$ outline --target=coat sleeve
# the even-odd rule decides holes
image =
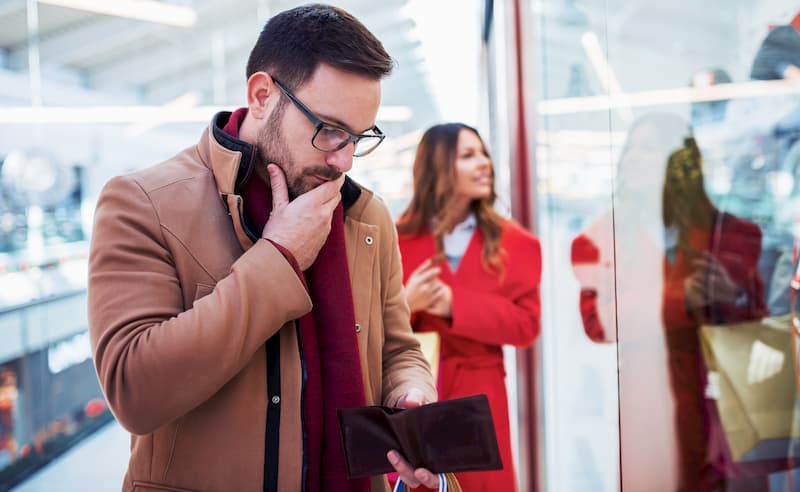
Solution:
[[[665,329],[669,330],[686,329],[696,329],[698,321],[693,313],[687,309],[685,296],[684,283],[686,276],[678,276],[670,275],[669,270],[669,266],[664,259],[664,277],[662,315]]]
[[[261,346],[286,323],[310,311],[311,301],[302,283],[282,254],[268,241],[260,240],[234,263],[228,275],[219,281],[211,293],[196,301],[190,309],[185,309],[182,291],[173,255],[164,236],[170,233],[162,227],[149,196],[132,177],[119,177],[110,181],[101,192],[96,211],[89,263],[89,327],[96,369],[102,389],[114,414],[123,426],[134,434],[146,434],[185,414],[208,399],[241,370]]]
[[[488,292],[457,284],[452,286],[452,322],[449,333],[491,345],[509,344],[522,347],[532,344],[541,331],[539,286],[541,275],[541,250],[538,240],[531,237],[523,244],[518,244],[509,251],[509,257],[506,266],[506,283],[499,293]]]
[[[383,404],[387,406],[396,406],[398,400],[412,388],[417,388],[425,394],[427,402],[436,401],[437,397],[434,381],[429,365],[421,351],[419,342],[413,334],[410,323],[409,309],[405,297],[403,286],[403,273],[396,230],[387,211],[381,225],[381,265],[387,269],[386,274],[382,274],[384,281],[383,313],[384,333],[383,358]]]
[[[571,247],[571,260],[574,274],[580,285],[579,300],[579,310],[586,335],[594,342],[611,342],[615,341],[614,323],[610,324],[611,330],[607,330],[600,313],[613,314],[615,309],[613,294],[613,272],[601,265],[601,250],[587,234],[580,234],[573,241]]]
[[[758,319],[768,314],[764,294],[764,285],[758,270],[758,262],[761,255],[762,234],[757,225],[726,214],[721,219],[721,237],[714,242],[720,245],[710,251],[727,271],[741,292],[740,298],[734,303],[724,303],[719,299],[715,299],[710,288],[709,307],[689,313],[686,305],[684,282],[691,272],[684,272],[680,275],[671,274],[668,266],[665,261],[664,308],[663,315],[666,329],[696,329],[699,323],[725,324]],[[709,318],[712,312],[714,317]]]

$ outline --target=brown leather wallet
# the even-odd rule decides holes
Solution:
[[[339,409],[338,415],[347,464],[349,478],[358,478],[389,473],[394,471],[386,456],[387,452],[392,449],[399,451],[414,468],[423,467],[434,473],[451,472],[470,470],[495,470],[503,468],[490,409],[486,395],[482,394],[463,398],[442,401],[408,409],[373,406]]]

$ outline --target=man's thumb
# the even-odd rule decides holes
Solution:
[[[403,398],[400,406],[407,408],[417,407],[422,406],[425,402],[425,397],[422,391],[417,388],[411,388],[407,394]]]
[[[284,205],[288,203],[288,190],[285,176],[282,170],[276,164],[269,164],[267,167],[267,171],[269,175],[272,194],[273,209],[280,205]]]

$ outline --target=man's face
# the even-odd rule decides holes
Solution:
[[[313,146],[312,141],[316,128],[306,116],[275,87],[275,96],[282,98],[259,131],[256,144],[260,152],[263,168],[269,163],[274,163],[283,169],[286,176],[290,197],[294,198],[329,180],[333,180],[351,169],[354,147],[352,143],[337,151],[324,153]],[[322,121],[345,129],[355,134],[365,133],[374,126],[381,95],[380,82],[339,70],[322,63],[307,83],[292,93]]]

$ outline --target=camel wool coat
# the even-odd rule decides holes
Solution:
[[[297,319],[313,308],[308,292],[288,261],[274,245],[249,233],[243,225],[243,198],[236,193],[235,183],[254,166],[255,148],[222,132],[231,113],[219,113],[197,143],[160,165],[110,180],[102,190],[96,210],[89,265],[89,318],[91,339],[98,378],[116,420],[132,433],[130,462],[122,489],[126,491],[218,491],[259,492],[272,489],[289,492],[305,490],[305,442],[302,404],[305,370]],[[348,180],[343,188],[347,258],[354,302],[358,347],[367,404],[393,405],[412,387],[421,388],[430,402],[436,399],[432,376],[410,328],[395,229],[386,206],[369,191]],[[374,492],[387,490],[388,484],[382,476],[372,480]]]

